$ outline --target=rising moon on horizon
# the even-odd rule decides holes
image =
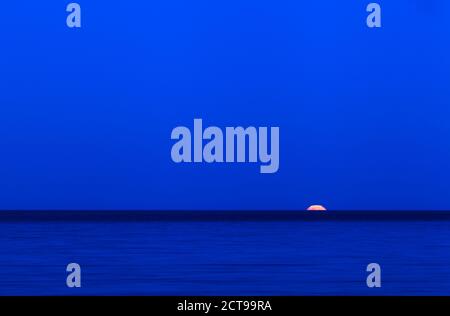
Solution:
[[[307,210],[308,211],[326,211],[326,208],[324,206],[320,205],[312,205],[308,207]]]

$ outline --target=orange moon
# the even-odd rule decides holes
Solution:
[[[326,211],[326,208],[324,206],[320,205],[312,205],[308,207],[307,210],[310,211]]]

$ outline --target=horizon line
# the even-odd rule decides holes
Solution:
[[[434,221],[439,220],[450,221],[450,211],[444,210],[414,210],[410,211],[406,210],[339,210],[315,211],[297,210],[229,210],[58,210],[0,210],[0,222],[59,221],[85,221],[134,222],[157,221],[275,221],[388,221]]]

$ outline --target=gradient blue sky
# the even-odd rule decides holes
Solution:
[[[365,24],[367,1],[263,1],[249,0],[205,1],[79,1],[82,7],[82,29],[67,29],[65,7],[68,1],[10,1],[1,4],[0,28],[0,209],[305,209],[308,205],[320,203],[331,209],[438,209],[450,210],[450,40],[450,6],[448,1],[402,0],[382,1],[382,29],[368,29]],[[259,165],[207,164],[176,165],[170,159],[170,130],[179,125],[191,126],[194,118],[202,118],[205,125],[228,126],[280,126],[280,171],[273,175],[259,174]]]

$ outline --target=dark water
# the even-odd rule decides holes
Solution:
[[[55,218],[47,217],[34,218],[15,214],[17,216],[0,216],[0,294],[97,294],[200,295],[269,295],[372,294],[401,295],[412,294],[439,295],[450,295],[450,215],[426,216],[418,215],[370,216],[352,215],[313,217],[266,216],[260,219],[254,216],[224,216],[158,217],[132,216],[127,220],[104,216]],[[78,289],[66,288],[66,265],[72,262],[80,263],[82,270],[82,287]],[[380,263],[382,271],[382,288],[370,289],[366,287],[366,265],[373,262]]]

